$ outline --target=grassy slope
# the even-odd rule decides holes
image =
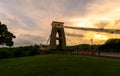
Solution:
[[[0,76],[120,76],[120,59],[116,59],[103,57],[87,56],[81,55],[61,55],[54,54],[50,55],[41,55],[30,57],[25,57],[21,58],[0,60]]]

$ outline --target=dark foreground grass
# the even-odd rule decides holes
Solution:
[[[65,55],[52,54],[48,55],[41,55],[29,57],[18,58],[8,59],[0,60],[0,76],[120,76],[120,59],[118,58],[99,57],[93,56],[75,55]]]

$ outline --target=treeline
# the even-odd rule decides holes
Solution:
[[[43,48],[47,48],[48,46],[41,44],[41,45],[27,46],[14,47],[8,48],[9,47],[4,48],[0,48],[0,59],[11,58],[15,58],[27,56],[32,56],[44,53],[45,55],[46,53],[46,51],[45,52]],[[96,45],[90,46],[92,45],[86,44],[82,44],[78,45],[72,46],[67,46],[67,51],[69,52],[68,48],[69,49],[73,51],[77,51],[76,50],[78,51],[83,50],[91,50],[92,47],[95,49],[97,49],[98,45]],[[52,50],[50,50],[48,49],[47,51],[50,52],[54,51]],[[56,50],[57,52],[57,49]]]
[[[119,53],[120,51],[120,39],[115,38],[113,39],[108,39],[104,44],[100,45],[96,45],[82,44],[73,46],[69,46],[66,48],[71,49],[74,51],[78,51],[76,52],[82,51],[95,50],[97,52],[110,52]]]
[[[0,59],[10,58],[14,58],[27,56],[31,56],[35,55],[40,54],[39,50],[40,52],[39,47],[41,46],[37,45],[33,45],[35,46],[23,46],[19,47],[5,48],[0,48]]]
[[[49,46],[44,45],[40,44],[42,45],[27,46],[16,47],[8,48],[0,48],[0,59],[10,58],[14,58],[28,56],[32,56],[40,54],[44,52],[50,52],[53,53],[50,51],[54,51],[52,50],[46,49],[48,50],[42,48],[46,48]],[[75,52],[73,51],[77,52],[84,51],[95,50],[97,52],[115,52],[119,53],[120,51],[120,39],[109,39],[102,45],[94,45],[86,44],[82,44],[71,46],[67,46],[66,49],[67,47],[66,51],[71,52],[69,51]],[[41,49],[43,50],[40,50]],[[56,50],[57,52],[57,49]]]

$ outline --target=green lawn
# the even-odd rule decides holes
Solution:
[[[6,59],[0,60],[0,76],[120,76],[120,60],[119,58],[101,57],[94,56],[76,55],[66,55],[58,54],[51,54],[47,55],[41,55],[29,57],[15,58],[10,59]]]

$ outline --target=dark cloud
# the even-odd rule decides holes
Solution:
[[[95,22],[97,23],[93,24],[99,28],[103,28],[107,26],[107,24],[108,26],[110,22],[108,21],[98,21],[100,22]]]
[[[30,3],[28,2],[33,0],[28,0],[24,1],[20,0],[19,1],[13,0],[3,0],[5,1],[0,1],[2,3],[1,8],[2,6],[4,10],[5,9],[4,11],[6,12],[3,14],[7,14],[10,15],[6,17],[10,19],[9,16],[10,16],[16,19],[18,21],[12,24],[15,25],[15,23],[17,27],[22,28],[26,30],[30,30],[37,29],[35,28],[39,25],[35,23],[38,21],[36,21],[33,19],[32,19],[30,15],[27,14],[34,12],[32,11],[35,11],[35,7],[34,10],[32,10],[34,9],[30,7],[33,7],[29,4]]]
[[[120,26],[120,19],[116,19],[118,20],[113,20],[113,24],[110,23],[112,22],[105,20],[103,20],[95,23],[94,25],[98,27],[99,28],[103,28],[107,27],[109,30],[109,25],[113,26],[112,29],[118,29]],[[111,28],[111,27],[110,26],[110,28]]]
[[[30,0],[33,7],[34,5],[34,8],[39,9],[40,9],[42,13],[43,11],[47,12],[47,16],[49,16],[54,15],[51,17],[55,17],[60,15],[61,16],[67,17],[80,16],[86,15],[88,12],[89,4],[96,2],[96,0],[46,0],[48,1],[44,0],[37,0],[33,1],[35,0]]]
[[[47,39],[41,36],[35,35],[26,34],[22,34],[18,36],[17,39],[13,40],[15,41],[15,46],[17,46],[24,45],[22,46],[26,45],[31,45],[43,43],[47,42]]]
[[[82,16],[87,14],[89,10],[88,11],[89,5],[89,4],[93,3],[97,0],[65,0],[65,2],[63,6],[65,6],[63,8],[63,12],[64,16]]]
[[[83,34],[79,34],[71,33],[66,33],[67,36],[75,37],[79,37],[83,38],[85,36]]]
[[[36,29],[36,27],[38,26],[35,21],[31,19],[30,17],[23,14],[19,14],[15,16],[19,16],[17,18],[20,18],[21,21],[24,23],[25,26],[24,26],[24,29],[26,29],[26,30],[33,30],[33,29]],[[19,20],[19,19],[18,20]]]

